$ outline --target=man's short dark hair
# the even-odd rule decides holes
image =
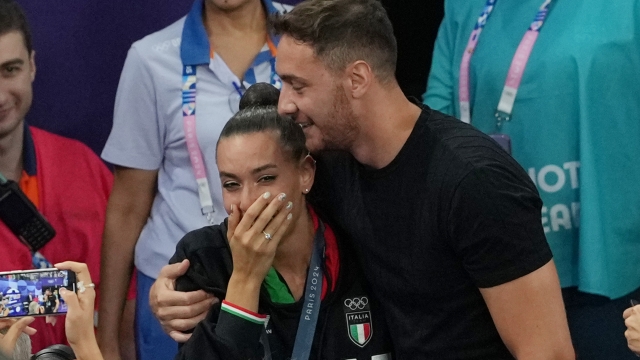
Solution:
[[[0,0],[0,35],[5,35],[5,34],[13,31],[17,31],[21,33],[23,37],[26,49],[30,55],[32,51],[32,42],[31,33],[24,13],[18,4],[13,0]]]
[[[316,56],[330,69],[334,71],[341,71],[355,61],[362,60],[368,63],[381,82],[387,82],[395,77],[397,57],[397,44],[393,32],[393,28],[385,10],[379,0],[306,0],[298,5],[291,11],[283,15],[275,15],[270,19],[271,27],[276,34],[287,35],[312,47]]]

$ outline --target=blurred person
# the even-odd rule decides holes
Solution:
[[[118,330],[127,286],[134,263],[138,273],[136,324],[137,351],[140,359],[171,359],[177,353],[177,344],[165,334],[149,308],[148,292],[162,266],[167,264],[175,249],[176,243],[189,231],[208,225],[220,223],[225,217],[216,165],[211,155],[222,127],[238,109],[238,103],[245,88],[256,82],[281,83],[275,72],[275,51],[278,40],[267,32],[266,16],[283,7],[268,0],[196,0],[188,14],[175,23],[134,43],[129,51],[121,76],[115,106],[113,127],[102,154],[103,159],[115,165],[115,185],[109,200],[102,253],[105,291],[100,300],[99,342],[107,359],[118,359]],[[209,308],[214,299],[203,291],[184,294],[203,311]]]
[[[10,231],[0,219],[0,241],[3,250],[0,254],[0,271],[24,270],[42,267],[51,267],[51,263],[66,259],[86,262],[98,280],[101,242],[107,199],[112,183],[112,175],[101,160],[86,146],[75,140],[62,137],[28,125],[25,120],[33,99],[32,85],[36,73],[35,56],[28,24],[20,7],[12,0],[0,0],[0,172],[7,178],[18,183],[22,191],[51,224],[58,234],[39,251],[34,253]],[[40,331],[32,338],[34,353],[52,344],[65,342],[64,325],[46,325],[44,318],[37,318],[32,326]]]
[[[38,299],[37,297],[32,299],[28,306],[28,310],[29,310],[28,314],[31,315],[40,314],[40,302],[39,304]]]
[[[278,48],[276,69],[283,82],[278,111],[293,117],[304,130],[307,147],[318,156],[316,178],[310,197],[311,204],[351,240],[366,277],[375,294],[382,302],[397,358],[480,359],[574,359],[556,268],[539,219],[542,204],[534,185],[520,166],[485,135],[470,126],[407,99],[395,81],[396,47],[392,28],[384,11],[377,0],[308,0],[272,22],[277,33],[283,33]],[[159,316],[181,318],[171,309],[186,303],[172,291],[174,281],[167,270],[151,291],[152,300],[157,302]]]
[[[540,192],[543,203],[540,219],[556,261],[572,338],[580,359],[633,359],[622,336],[625,328],[620,316],[632,298],[640,298],[640,252],[637,247],[640,236],[640,195],[637,184],[640,174],[637,157],[640,152],[640,102],[637,95],[640,91],[640,1],[622,0],[611,4],[596,0],[578,2],[530,0],[516,2],[479,0],[470,1],[448,0],[436,47],[424,102],[432,108],[457,117],[501,141],[509,141],[513,156],[526,170]],[[598,19],[616,19],[603,22]]]
[[[10,310],[7,306],[7,302],[6,298],[2,298],[2,300],[0,300],[0,317],[5,317],[9,315],[10,311]]]
[[[8,319],[0,320],[0,360],[29,360],[31,355],[31,341],[28,335],[32,335],[37,331],[29,326],[35,319],[31,317],[26,317],[18,320]]]
[[[44,301],[44,314],[52,314],[56,313],[59,305],[59,301],[57,297],[50,291],[52,290],[48,288],[45,290]]]

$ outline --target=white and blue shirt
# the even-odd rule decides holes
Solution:
[[[145,275],[155,278],[174,253],[176,243],[188,232],[208,225],[207,219],[202,215],[195,176],[191,166],[184,134],[182,110],[182,83],[183,65],[197,66],[197,110],[196,131],[205,164],[214,207],[214,221],[219,224],[227,215],[223,206],[219,176],[215,160],[215,148],[220,132],[233,113],[230,97],[238,94],[233,82],[247,87],[256,82],[271,82],[274,55],[267,43],[242,79],[238,79],[224,62],[211,48],[202,19],[204,0],[196,0],[189,14],[171,25],[134,43],[129,51],[122,73],[116,97],[113,127],[102,154],[103,159],[115,165],[144,170],[158,170],[158,188],[149,217],[139,237],[135,251],[135,266]],[[262,1],[269,14],[285,10],[285,6],[266,0]],[[277,39],[271,38],[272,44],[277,44]]]

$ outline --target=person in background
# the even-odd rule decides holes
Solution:
[[[5,317],[9,315],[10,311],[10,309],[6,306],[7,302],[6,298],[1,298],[0,303],[0,317]]]
[[[66,259],[87,263],[99,283],[100,250],[107,200],[112,184],[112,175],[102,161],[87,147],[78,141],[62,137],[28,125],[25,120],[33,100],[32,84],[36,74],[36,62],[29,27],[21,9],[14,0],[0,0],[0,173],[10,180],[17,182],[20,188],[56,230],[57,235],[35,254],[5,226],[0,218],[0,271],[25,270],[40,266],[51,267],[52,263]],[[50,345],[65,342],[64,326],[60,324],[53,326],[45,324],[44,318],[37,318],[32,325],[39,331],[32,339],[34,353]]]
[[[597,0],[586,0],[582,2],[530,0],[514,2],[498,0],[446,0],[445,17],[440,28],[424,102],[432,108],[460,118],[502,142],[533,180],[543,200],[541,222],[556,261],[573,342],[580,359],[634,359],[623,338],[624,324],[619,318],[631,299],[640,297],[640,222],[640,193],[637,189],[640,173],[637,158],[640,153],[640,102],[637,95],[640,91],[640,2],[633,0],[616,1],[614,5]]]
[[[34,297],[29,304],[28,308],[29,312],[28,313],[29,315],[33,315],[40,314],[40,304],[37,297]]]
[[[268,0],[195,0],[190,12],[176,23],[133,44],[124,65],[116,99],[113,128],[102,154],[103,159],[115,165],[115,184],[109,200],[102,253],[104,278],[100,307],[99,342],[107,360],[118,359],[118,331],[127,286],[134,263],[138,271],[136,318],[137,349],[141,360],[154,359],[172,359],[177,352],[177,343],[167,336],[149,309],[149,290],[163,265],[167,264],[179,240],[189,231],[222,221],[225,217],[216,165],[211,155],[222,127],[237,110],[240,97],[246,87],[256,82],[265,82],[280,86],[280,81],[275,72],[275,51],[278,40],[267,32],[266,17],[283,7]],[[202,312],[210,307],[213,299],[202,291],[185,294],[190,303],[197,303]],[[193,327],[201,316],[187,323],[185,329]]]

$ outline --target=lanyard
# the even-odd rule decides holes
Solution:
[[[307,277],[303,303],[297,332],[292,353],[291,360],[305,360],[309,359],[310,354],[314,338],[320,310],[323,282],[323,275],[325,244],[324,231],[324,224],[319,220],[318,229],[315,235],[314,244],[314,248],[312,254]],[[272,360],[268,338],[265,329],[261,338],[265,352],[265,360]]]
[[[206,176],[205,164],[197,138],[196,129],[196,99],[197,67],[190,65],[183,65],[182,101],[183,123],[186,143],[193,171],[197,182],[199,199],[202,214],[206,217],[211,226],[214,222],[214,210],[209,183]],[[270,59],[271,69],[270,82],[275,86],[280,80],[275,71],[275,59]],[[267,40],[272,57],[275,56],[275,47],[270,39]],[[240,94],[238,85],[234,81],[233,85]]]
[[[206,216],[209,224],[213,224],[213,216],[214,210],[208,180],[207,181],[205,166],[201,151],[196,134],[196,66],[184,66],[183,75],[182,97],[183,123],[187,147],[193,170],[197,181],[199,198],[202,214]]]
[[[503,121],[508,121],[510,120],[515,100],[525,68],[540,31],[549,12],[550,4],[552,0],[544,0],[531,24],[520,43],[512,60],[504,87],[499,102],[496,113],[497,125],[499,129]],[[459,85],[459,103],[461,115],[461,120],[467,123],[471,123],[469,87],[470,89],[470,61],[477,44],[479,37],[495,6],[497,0],[488,0],[471,34],[466,48],[464,52],[460,68]]]

